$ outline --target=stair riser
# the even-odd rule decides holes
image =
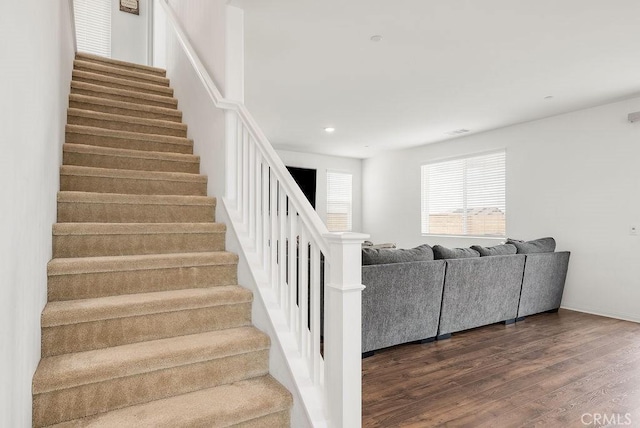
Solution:
[[[229,357],[137,375],[35,395],[33,409],[34,426],[44,426],[129,406],[202,389],[216,386],[266,374],[268,370],[268,349]]]
[[[48,277],[48,301],[73,300],[120,295],[194,288],[204,288],[237,284],[237,264],[232,264],[215,265],[175,268],[157,269],[130,271],[118,271],[78,274],[72,275],[54,275]]]
[[[143,68],[132,66],[133,65],[115,63],[105,58],[95,58],[87,57],[83,55],[78,55],[76,59],[83,61],[90,62],[96,64],[138,73],[143,73],[151,75],[151,76],[166,77],[166,73],[164,70],[156,69]]]
[[[85,323],[43,328],[42,333],[42,356],[44,357],[116,346],[145,341],[251,325],[251,302],[233,304],[132,317],[120,318]]]
[[[168,127],[163,127],[155,125],[150,125],[131,123],[124,121],[114,121],[69,115],[67,123],[71,125],[75,125],[88,126],[106,129],[117,130],[147,134],[163,135],[186,138],[187,134],[186,128],[176,129]]]
[[[173,195],[196,196],[206,196],[207,190],[207,183],[197,182],[169,181],[122,178],[67,175],[61,175],[60,180],[60,187],[61,191],[77,191],[101,193],[133,194],[144,195]]]
[[[168,79],[145,73],[140,73],[136,70],[124,70],[123,72],[119,72],[122,68],[113,67],[109,66],[113,70],[106,70],[93,68],[89,65],[78,62],[74,64],[74,69],[77,70],[84,71],[109,77],[114,77],[127,80],[133,82],[156,85],[163,87],[169,87],[169,83]],[[142,74],[140,75],[134,75],[130,73]],[[103,65],[108,67],[107,63]]]
[[[69,107],[79,109],[99,112],[126,116],[169,121],[177,123],[181,123],[181,116],[166,114],[150,111],[122,108],[93,103],[71,100],[69,101]]]
[[[73,81],[87,83],[115,89],[119,89],[166,97],[173,97],[173,90],[168,90],[162,86],[152,87],[143,86],[134,82],[120,82],[106,81],[96,78],[75,75],[74,72]]]
[[[225,232],[217,233],[136,234],[126,235],[69,235],[53,236],[53,253],[55,258],[114,256],[181,253],[186,252],[209,252],[225,250]]]
[[[58,202],[58,222],[123,223],[196,223],[215,222],[214,211],[214,206],[200,205],[148,205],[142,206],[130,204],[82,203]]]
[[[151,151],[169,153],[193,154],[193,144],[176,144],[168,142],[160,142],[144,140],[133,140],[116,137],[66,132],[66,142],[69,143],[89,145],[104,147],[144,151]]]
[[[289,411],[286,410],[250,420],[248,421],[233,425],[233,428],[271,428],[290,427],[291,425]],[[212,426],[218,421],[214,419],[203,421],[203,427],[204,424]]]
[[[71,93],[74,94],[83,95],[106,99],[144,105],[160,107],[173,109],[177,109],[177,105],[172,102],[170,98],[162,97],[167,99],[166,100],[160,99],[145,99],[136,97],[110,93],[81,88],[77,88],[71,87]]]
[[[65,151],[63,157],[63,163],[67,165],[82,166],[102,168],[130,170],[172,172],[179,172],[199,174],[199,162],[188,162],[170,161],[155,159],[131,158],[133,157],[103,155],[99,154],[70,152]]]

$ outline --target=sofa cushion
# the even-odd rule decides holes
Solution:
[[[428,244],[424,244],[411,249],[389,249],[385,248],[379,249],[374,249],[366,247],[362,248],[362,265],[368,265],[398,263],[418,261],[430,261],[434,260],[434,256],[432,248]]]
[[[468,248],[454,248],[452,249],[444,247],[440,245],[434,245],[433,248],[434,257],[436,260],[447,259],[454,259],[465,258],[480,257],[480,253],[474,249]]]
[[[509,243],[507,244],[498,245],[490,247],[484,247],[476,245],[471,246],[470,248],[475,250],[479,252],[481,257],[489,256],[504,255],[509,255],[517,253],[517,247],[514,245]]]
[[[518,254],[524,254],[543,253],[554,252],[556,247],[556,243],[553,237],[547,237],[525,242],[525,241],[510,239],[507,240],[507,244],[512,244],[516,246]]]

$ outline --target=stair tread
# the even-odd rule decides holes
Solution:
[[[210,223],[57,223],[53,225],[53,236],[78,235],[116,235],[139,234],[171,234],[210,233],[224,233],[227,226],[223,223],[215,223]]]
[[[254,327],[247,326],[136,343],[94,350],[42,358],[33,378],[33,393],[38,394],[140,374],[249,352],[266,349],[270,346],[269,337]]]
[[[207,176],[199,174],[184,173],[176,172],[154,171],[128,170],[68,165],[64,165],[60,167],[61,175],[85,176],[111,178],[130,179],[157,181],[171,181],[182,182],[207,183]]]
[[[109,84],[114,84],[126,87],[126,91],[140,92],[151,91],[161,96],[173,97],[173,88],[162,86],[133,81],[116,77],[74,69],[72,72],[72,80],[85,79],[101,83],[93,83],[102,86],[106,86]]]
[[[135,117],[89,110],[73,108],[69,108],[68,111],[69,116],[88,118],[107,121],[122,122],[129,124],[152,126],[163,128],[168,128],[186,131],[187,125],[183,123],[159,119],[155,119]]]
[[[289,410],[293,403],[291,393],[269,375],[246,380],[136,405],[65,423],[59,425],[60,428],[84,427],[89,428],[125,426],[145,426],[163,428],[182,426],[228,427],[277,412]]]
[[[223,251],[209,252],[180,253],[158,254],[114,256],[59,258],[54,258],[48,263],[47,270],[49,276],[104,272],[114,272],[192,267],[204,266],[237,264],[238,256],[234,253]]]
[[[182,112],[176,109],[128,102],[124,101],[120,101],[80,94],[70,94],[69,100],[72,101],[105,106],[112,107],[116,107],[121,109],[141,111],[172,116],[176,118],[182,118]]]
[[[169,78],[164,77],[142,72],[138,72],[130,69],[125,69],[112,66],[105,63],[101,64],[96,62],[87,61],[82,59],[76,59],[73,64],[76,69],[86,69],[107,73],[115,77],[124,78],[135,78],[142,79],[151,83],[163,86],[169,86]]]
[[[164,142],[173,144],[192,145],[193,141],[187,138],[155,134],[149,134],[126,131],[116,130],[82,125],[66,124],[66,132],[91,135],[112,137],[133,140],[137,140],[157,142]]]
[[[173,108],[177,108],[178,102],[176,98],[165,96],[152,94],[124,89],[114,88],[90,83],[71,80],[71,89],[83,90],[120,96],[127,98],[139,99],[149,101],[153,101],[173,106]]]
[[[141,195],[119,194],[101,193],[66,191],[59,191],[57,199],[58,202],[93,203],[111,203],[141,205],[214,205],[217,199],[207,196],[191,196],[169,195]]]
[[[159,68],[141,64],[133,63],[128,62],[105,57],[93,54],[82,52],[76,52],[76,58],[80,59],[98,61],[106,63],[113,64],[130,67],[150,72],[159,74],[164,75],[166,74],[166,70]]]
[[[218,287],[174,290],[103,297],[77,300],[50,302],[45,306],[41,320],[42,327],[48,327],[81,323],[120,318],[146,315],[233,304],[252,302],[252,292],[240,286],[220,286]]]
[[[68,152],[109,156],[127,157],[145,159],[195,163],[199,163],[200,159],[197,155],[177,153],[134,150],[107,147],[72,143],[65,143],[63,146],[63,151]]]

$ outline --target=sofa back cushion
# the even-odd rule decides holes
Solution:
[[[432,249],[428,244],[424,244],[411,249],[389,249],[385,248],[381,249],[374,249],[366,247],[362,248],[362,265],[368,265],[398,263],[420,261],[430,261],[434,260],[434,254]]]
[[[449,259],[469,258],[474,257],[480,257],[480,253],[472,248],[447,248],[440,245],[434,245],[433,248],[434,257],[436,260]]]
[[[471,246],[470,248],[478,251],[481,257],[489,256],[504,255],[509,255],[517,253],[517,248],[515,245],[508,243],[510,244],[505,244],[489,247],[484,247],[476,245]]]
[[[525,242],[525,241],[510,239],[507,240],[507,244],[513,244],[517,249],[517,253],[520,254],[547,253],[555,251],[556,245],[555,239],[551,237],[547,237]]]

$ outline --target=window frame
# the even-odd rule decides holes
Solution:
[[[326,169],[326,178],[325,182],[326,186],[326,199],[325,210],[326,226],[329,231],[338,233],[343,232],[353,232],[353,214],[354,209],[353,192],[354,174],[350,171],[330,169]],[[337,174],[348,175],[350,178],[350,198],[348,204],[348,228],[345,230],[331,230],[329,223],[329,214],[340,214],[338,213],[330,213],[329,208],[331,203],[330,194],[329,178],[331,174]]]
[[[420,228],[421,236],[428,237],[467,238],[476,238],[501,241],[507,237],[507,156],[508,152],[506,148],[501,148],[492,150],[472,153],[451,157],[433,159],[420,164]],[[426,194],[425,185],[427,181],[424,176],[426,166],[460,160],[466,160],[486,156],[494,155],[495,154],[503,154],[504,158],[504,234],[497,235],[493,234],[481,235],[483,234],[463,234],[430,233],[423,231],[425,212],[428,217],[428,199]],[[464,168],[462,173],[463,203],[462,211],[464,212],[468,197],[466,189],[467,185],[466,178],[468,169]],[[428,219],[426,224],[428,230]],[[465,229],[468,226],[464,224]]]

